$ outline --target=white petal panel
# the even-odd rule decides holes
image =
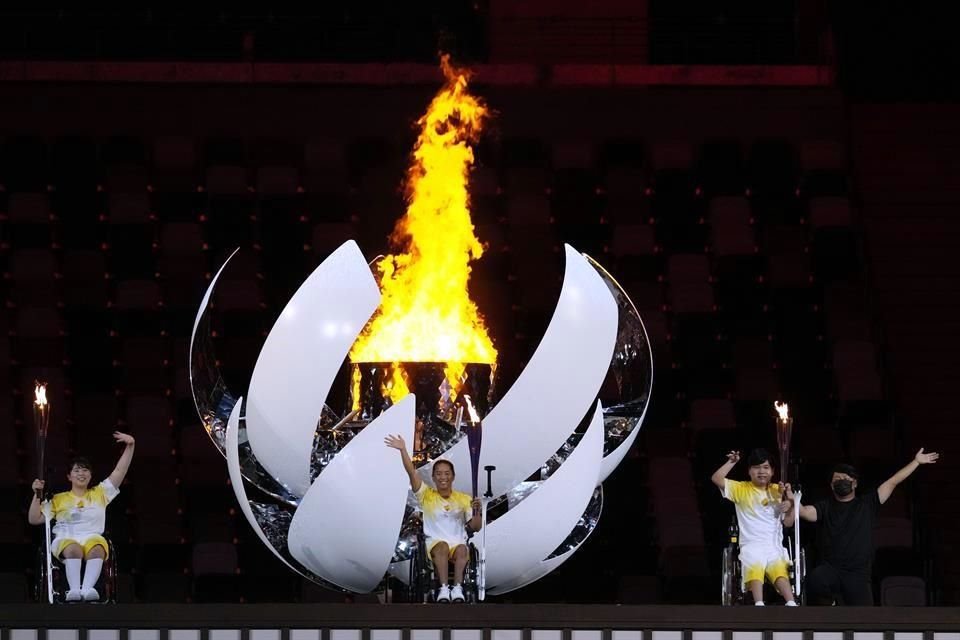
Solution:
[[[303,575],[299,570],[288,562],[272,545],[262,530],[252,511],[245,489],[239,457],[239,417],[244,398],[240,396],[230,415],[225,434],[225,451],[229,476],[240,508],[253,530],[266,547],[288,567],[298,574]]]
[[[382,414],[362,430],[334,457],[305,494],[293,518],[288,535],[288,548],[293,558],[317,575],[343,588],[358,592],[369,592],[380,583],[393,557],[402,524],[410,482],[403,468],[399,452],[384,445],[384,438],[390,434],[399,434],[409,443],[413,443],[415,419],[415,396],[411,393]]]
[[[558,556],[539,562],[538,564],[507,582],[499,584],[495,587],[487,589],[487,593],[491,595],[501,595],[523,587],[545,576],[560,566],[579,549],[582,544],[581,544]]]
[[[219,278],[230,261],[239,250],[239,246],[226,259],[212,279],[205,292],[195,318],[189,346],[188,356],[192,361],[194,343],[198,327],[203,316],[207,309],[214,290]],[[203,413],[197,400],[193,380],[193,367],[188,365],[188,375],[196,409],[201,416]]]
[[[565,245],[566,263],[564,281],[555,312],[538,347],[524,370],[503,397],[483,420],[483,439],[480,458],[480,471],[487,465],[496,465],[492,480],[493,495],[502,495],[539,469],[544,462],[560,448],[589,410],[601,387],[611,360],[617,337],[618,313],[616,301],[594,268],[572,247]],[[470,470],[468,445],[465,438],[442,455],[459,469]],[[456,476],[455,486],[458,490],[471,493],[471,474],[462,472]],[[427,479],[433,468],[428,465],[420,470]]]
[[[379,304],[381,293],[357,244],[351,240],[343,244],[318,266],[293,296],[272,328],[262,348],[251,378],[246,413],[246,427],[251,446],[258,460],[270,474],[295,495],[303,496],[310,484],[310,461],[317,422],[335,376],[355,339]]]
[[[486,535],[486,554],[487,588],[492,589],[501,584],[511,582],[524,573],[533,569],[565,540],[582,515],[594,492],[602,463],[604,434],[601,405],[598,401],[589,427],[580,442],[564,463],[539,487],[516,507],[488,525]]]

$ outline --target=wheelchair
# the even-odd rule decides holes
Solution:
[[[108,545],[108,556],[103,565],[100,576],[95,586],[100,596],[100,600],[93,602],[66,602],[65,596],[68,589],[64,565],[60,559],[55,557],[50,561],[53,589],[53,599],[52,604],[115,604],[117,600],[117,559],[116,550],[110,538],[106,537]],[[49,602],[48,593],[46,547],[42,544],[38,549],[36,556],[36,573],[37,578],[34,588],[34,597],[37,602]]]
[[[417,536],[417,545],[410,559],[410,572],[407,587],[407,602],[430,603],[435,602],[436,594],[439,584],[436,578],[432,560],[426,550],[426,540],[421,531]],[[477,568],[479,564],[479,551],[475,545],[473,536],[470,536],[466,545],[469,553],[469,560],[465,570],[462,586],[464,593],[464,603],[476,603],[478,599]],[[452,560],[449,564],[449,573],[448,580],[452,582],[453,570]]]
[[[735,515],[728,530],[728,542],[722,551],[721,572],[721,605],[726,606],[732,606],[745,604],[746,594],[742,580],[741,565],[739,559],[739,529]],[[794,547],[793,538],[788,538],[787,548],[790,559],[788,566],[788,576],[791,586],[795,590],[794,597],[798,604],[806,604],[804,584],[806,575],[806,557],[805,550],[801,547],[798,552]],[[772,585],[764,583],[764,600],[779,597]]]

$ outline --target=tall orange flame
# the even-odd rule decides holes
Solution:
[[[446,82],[417,123],[420,130],[406,178],[407,212],[398,222],[391,236],[391,243],[402,252],[384,257],[378,264],[382,301],[378,314],[368,324],[351,350],[350,359],[354,362],[447,362],[448,379],[454,385],[464,369],[463,363],[495,363],[497,353],[475,304],[470,300],[467,289],[472,262],[482,257],[483,248],[475,233],[469,210],[468,176],[474,160],[471,144],[477,141],[488,110],[481,101],[467,92],[468,73],[450,65],[448,56],[442,56],[441,64]],[[395,384],[394,389],[406,390],[405,385]]]

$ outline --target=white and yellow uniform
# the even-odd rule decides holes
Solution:
[[[83,496],[77,496],[71,491],[55,494],[50,501],[55,524],[52,530],[53,537],[51,548],[54,555],[59,557],[63,550],[68,544],[75,543],[83,547],[85,556],[94,546],[101,545],[106,555],[109,547],[104,535],[106,507],[120,492],[113,484],[106,478],[103,482],[85,492]]]
[[[725,479],[722,493],[724,497],[734,503],[740,531],[740,556],[743,584],[753,581],[763,581],[765,575],[773,584],[779,577],[788,578],[787,568],[789,556],[783,545],[783,536],[781,515],[776,509],[782,498],[779,485],[770,485],[766,488],[757,487],[750,481],[737,481]]]
[[[423,525],[428,555],[432,551],[433,547],[440,542],[446,542],[452,557],[456,547],[467,544],[466,523],[472,516],[472,501],[469,495],[453,490],[449,498],[443,498],[436,489],[424,482],[415,494],[423,512]]]

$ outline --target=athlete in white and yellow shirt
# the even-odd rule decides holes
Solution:
[[[743,583],[752,593],[755,605],[763,606],[763,585],[765,576],[785,599],[787,606],[796,606],[787,571],[789,557],[783,545],[783,525],[793,526],[794,516],[791,501],[783,499],[783,494],[789,491],[789,485],[771,484],[773,473],[770,454],[764,449],[755,449],[748,458],[750,481],[734,481],[725,477],[740,459],[740,452],[734,451],[727,453],[728,461],[713,474],[711,480],[720,490],[724,497],[734,503],[740,531],[740,558]]]
[[[68,590],[65,597],[66,601],[94,601],[100,598],[95,586],[108,553],[108,544],[103,535],[105,524],[106,506],[119,494],[119,488],[129,468],[134,450],[134,437],[116,431],[113,435],[116,441],[124,444],[125,448],[115,468],[108,478],[91,488],[91,465],[86,458],[77,458],[73,460],[67,477],[71,484],[71,490],[53,495],[51,502],[52,516],[56,523],[52,530],[51,553],[63,560],[68,584]],[[38,493],[42,493],[45,481],[38,479],[33,482],[34,495],[28,514],[30,524],[38,525],[44,523],[44,515]],[[81,578],[82,561],[86,559],[86,568]]]
[[[432,476],[436,488],[431,487],[422,481],[408,453],[405,441],[399,436],[387,436],[385,444],[400,451],[404,467],[410,479],[411,486],[423,512],[423,525],[427,551],[432,560],[440,586],[437,595],[437,602],[463,601],[462,579],[469,557],[467,546],[467,526],[472,533],[481,529],[480,498],[471,499],[467,494],[452,489],[455,473],[453,464],[446,460],[434,461]],[[448,562],[452,558],[454,565],[454,584],[451,589],[447,584],[448,572]]]

